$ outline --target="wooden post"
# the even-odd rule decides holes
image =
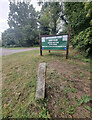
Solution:
[[[71,31],[71,27],[69,30],[68,36],[68,40],[66,53],[66,59],[68,59],[69,49],[69,44]]]
[[[41,36],[39,31],[39,35],[40,45],[40,56],[42,56],[42,51],[41,40]]]
[[[49,52],[50,54],[50,49]]]

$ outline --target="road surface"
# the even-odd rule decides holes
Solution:
[[[4,48],[0,48],[0,56],[3,56],[16,53],[21,52],[32,50],[39,50],[39,48],[29,48],[17,49],[12,49]]]

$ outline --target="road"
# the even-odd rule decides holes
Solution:
[[[3,56],[16,53],[21,52],[32,50],[39,50],[39,48],[30,48],[18,49],[12,49],[4,48],[0,48],[0,56]]]

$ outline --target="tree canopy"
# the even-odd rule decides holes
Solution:
[[[72,29],[71,38],[71,43],[75,49],[76,48],[79,49],[83,55],[84,54],[86,56],[91,56],[92,50],[92,23],[91,25],[92,17],[92,4],[89,2],[84,3],[82,2],[75,3],[73,2],[69,3],[68,1],[68,3],[64,3],[65,10],[64,11],[68,22],[69,22],[68,26],[70,25]]]
[[[10,43],[6,45],[23,46],[32,46],[34,44],[38,44],[38,40],[37,40],[38,38],[37,31],[38,33],[37,28],[37,12],[36,12],[34,7],[31,4],[23,2],[19,2],[15,3],[16,2],[10,2],[10,11],[8,21],[8,25],[9,23],[10,28],[4,32],[2,36],[4,37],[2,37],[3,41],[3,46],[6,40],[7,37],[7,44],[8,42]],[[8,41],[10,41],[11,38],[14,42],[13,43]]]

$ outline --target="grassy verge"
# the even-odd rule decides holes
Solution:
[[[14,118],[48,118],[53,117],[53,118],[57,117],[64,118],[70,118],[77,117],[75,118],[89,117],[89,111],[88,107],[84,107],[88,105],[89,105],[89,100],[85,103],[84,101],[80,102],[80,106],[79,107],[78,101],[82,101],[83,96],[87,95],[86,96],[85,100],[90,95],[89,88],[90,90],[90,75],[89,71],[90,69],[90,60],[88,59],[83,58],[77,51],[70,49],[70,53],[69,58],[67,61],[65,58],[65,52],[59,51],[54,51],[50,53],[49,54],[47,50],[43,52],[43,57],[39,56],[39,51],[37,50],[19,53],[6,56],[3,57],[3,71],[2,69],[3,75],[2,96],[3,116],[5,118],[9,117]],[[36,101],[35,100],[36,85],[37,77],[38,64],[42,62],[46,62],[47,63],[46,84],[46,97],[44,100]],[[84,115],[85,110],[86,112],[85,116]]]

